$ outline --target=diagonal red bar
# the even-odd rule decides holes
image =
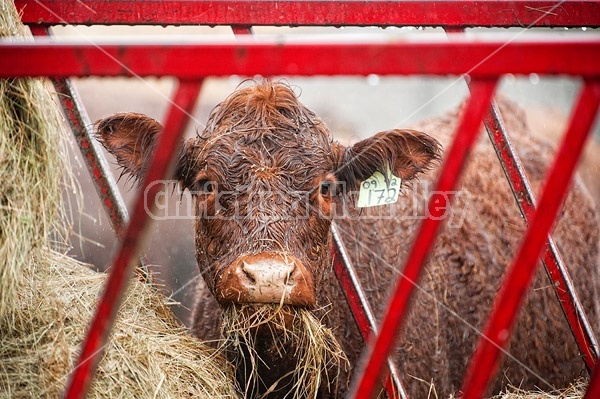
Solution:
[[[510,331],[525,294],[535,273],[537,263],[548,234],[566,194],[569,183],[600,104],[600,83],[586,82],[580,94],[568,129],[547,179],[538,207],[533,217],[524,240],[512,266],[508,272],[483,335],[480,339],[466,375],[462,391],[462,399],[473,399],[482,397],[496,370],[500,349],[504,347],[510,338]]]
[[[138,193],[131,218],[121,242],[115,259],[111,268],[105,288],[90,326],[78,360],[72,373],[65,395],[65,399],[81,399],[85,397],[105,346],[124,292],[129,282],[132,270],[136,263],[138,250],[141,245],[142,235],[148,222],[147,206],[154,204],[156,196],[160,190],[161,185],[149,183],[156,181],[166,179],[171,161],[175,158],[175,154],[199,93],[201,81],[181,81],[168,113],[167,118],[148,172],[144,179],[143,189]]]
[[[551,281],[552,285],[589,372],[593,369],[598,357],[598,344],[574,287],[566,266],[563,261],[552,237],[549,235],[542,254],[542,262]],[[501,118],[498,106],[494,102],[484,121],[490,138],[507,177],[521,213],[529,224],[535,212],[535,200],[530,185],[518,156],[511,143]]]
[[[593,369],[599,356],[598,351],[598,343],[574,287],[568,271],[557,248],[551,235],[549,235],[542,257],[542,262],[549,277],[562,309],[589,372]],[[535,199],[528,180],[518,155],[515,150],[508,135],[497,104],[493,100],[490,109],[484,117],[484,124],[512,191],[517,205],[522,215],[529,223],[535,211]],[[464,30],[453,29],[454,32],[464,32]]]
[[[386,359],[391,350],[407,310],[410,298],[413,292],[426,259],[435,239],[442,217],[434,217],[440,213],[439,209],[447,209],[452,196],[442,194],[453,191],[459,178],[469,152],[479,133],[482,119],[489,106],[497,81],[498,80],[473,80],[471,87],[471,95],[467,103],[453,142],[446,156],[434,193],[442,193],[431,197],[429,202],[428,209],[432,218],[425,219],[421,225],[411,249],[402,274],[399,279],[383,318],[379,334],[375,340],[371,340],[363,365],[358,378],[352,388],[350,397],[363,399],[371,396],[383,370]]]
[[[358,326],[364,341],[368,342],[369,338],[373,332],[377,335],[377,329],[376,320],[368,300],[357,275],[355,269],[350,260],[335,221],[331,227],[333,241],[332,252],[333,269],[340,284],[353,316]],[[408,396],[399,376],[397,368],[391,358],[388,358],[388,370],[391,378],[385,378],[386,383],[385,388],[389,399],[408,399]]]

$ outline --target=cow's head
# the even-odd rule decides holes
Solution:
[[[301,104],[291,88],[286,84],[265,82],[236,91],[212,111],[205,129],[195,138],[185,142],[179,155],[175,178],[193,194],[196,214],[196,257],[200,271],[209,289],[221,305],[256,304],[275,304],[312,309],[316,304],[316,293],[331,262],[329,257],[331,220],[345,192],[356,191],[360,182],[375,173],[389,168],[404,181],[412,180],[418,173],[428,169],[439,155],[439,144],[424,133],[405,130],[386,131],[347,147],[332,141],[329,130],[317,116]],[[161,127],[155,120],[141,114],[118,114],[98,122],[97,128],[100,139],[122,167],[136,179],[145,173]]]

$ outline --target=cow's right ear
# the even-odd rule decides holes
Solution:
[[[345,147],[335,143],[331,146],[335,169],[335,174],[338,180],[345,182],[347,189],[351,191],[358,190],[360,182],[368,178],[376,171],[383,173],[388,168],[403,181],[409,181],[436,165],[441,156],[441,146],[434,138],[424,133],[412,130],[403,130],[395,129],[378,133],[371,137],[360,141],[349,147]]]
[[[118,164],[123,168],[123,172],[130,175],[133,179],[139,183],[149,167],[162,127],[160,123],[147,115],[135,113],[119,113],[100,120],[96,122],[96,137],[102,144],[116,159]],[[181,181],[184,187],[190,178],[191,168],[189,162],[192,146],[190,141],[185,141],[177,158],[177,163],[174,173],[174,178]]]

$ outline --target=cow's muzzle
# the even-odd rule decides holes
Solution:
[[[216,296],[220,303],[265,303],[298,306],[311,308],[315,306],[315,295],[314,280],[311,274],[297,258],[280,254],[267,252],[254,255],[245,255],[238,258],[224,270],[216,288]]]

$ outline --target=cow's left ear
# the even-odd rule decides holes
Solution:
[[[143,177],[147,171],[159,137],[162,131],[162,127],[160,123],[147,115],[135,113],[119,113],[95,122],[96,137],[107,150],[116,158],[117,162],[123,169],[123,174],[129,174],[136,182],[141,183]],[[179,152],[173,178],[179,180],[185,188],[189,187],[193,178],[193,174],[195,165],[192,161],[192,155],[198,139],[191,139],[183,142]]]
[[[419,174],[432,168],[441,157],[441,147],[438,141],[424,133],[412,130],[400,130],[396,129],[378,133],[374,136],[358,142],[350,147],[344,147],[338,144],[332,144],[332,153],[334,158],[335,174],[337,179],[346,183],[347,188],[351,191],[357,190],[361,181],[367,179],[376,171],[384,173],[388,167],[399,177],[404,181],[408,181],[414,178]]]

